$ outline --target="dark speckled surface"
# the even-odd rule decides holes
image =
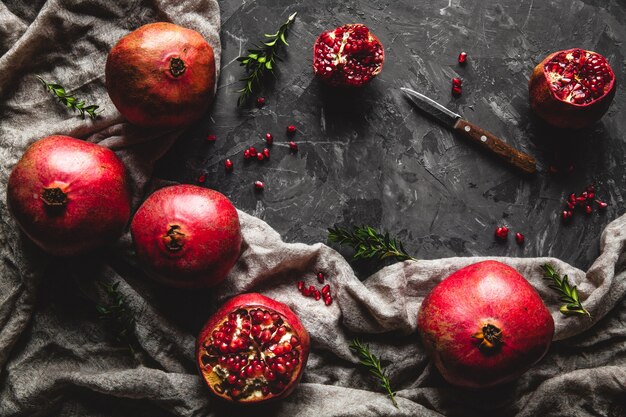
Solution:
[[[623,213],[625,188],[626,124],[624,84],[626,77],[626,2],[621,0],[595,1],[566,0],[438,1],[279,1],[265,0],[250,2],[222,0],[222,69],[216,101],[207,120],[180,140],[158,167],[162,177],[193,183],[201,173],[206,173],[206,185],[229,196],[238,208],[262,218],[281,233],[287,241],[326,242],[326,228],[336,224],[367,224],[389,231],[402,239],[408,251],[424,259],[454,256],[554,256],[586,269],[599,253],[600,233],[605,225]],[[585,131],[572,133],[548,129],[529,113],[527,82],[533,67],[552,51],[574,47],[596,50],[607,57],[620,83],[613,105],[600,123]],[[333,90],[312,78],[312,46],[318,34],[343,23],[364,22],[383,42],[387,59],[382,73],[365,88],[353,91]],[[524,178],[415,111],[397,90],[403,86],[412,86],[538,159],[539,172],[533,178]],[[264,33],[273,31],[294,11],[298,12],[276,81],[268,83],[261,94],[268,102],[263,108],[236,108],[238,81],[243,72],[234,59]],[[608,211],[587,216],[579,212],[570,224],[563,224],[558,216],[568,193],[581,191],[590,183],[597,184],[597,196],[610,203]],[[269,163],[243,163],[243,150],[252,145],[262,148],[266,131],[275,134]],[[299,128],[294,138],[300,149],[296,155],[288,151],[285,127],[293,123]],[[512,232],[505,244],[496,243],[493,236],[496,225],[507,224]],[[454,99],[450,94],[451,77],[463,78],[463,96]],[[462,49],[469,53],[468,66],[460,67],[455,60]],[[235,171],[228,175],[222,166],[225,158],[234,160]],[[264,193],[254,193],[253,181],[262,180],[267,184]],[[524,232],[527,242],[521,247],[515,243],[513,233]],[[557,165],[562,171],[555,175],[546,172],[549,165]],[[218,135],[215,144],[205,142],[208,134]]]

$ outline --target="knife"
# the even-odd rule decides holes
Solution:
[[[401,89],[415,106],[460,135],[470,140],[521,171],[528,174],[532,174],[536,172],[536,162],[533,157],[525,153],[519,151],[509,145],[491,133],[477,126],[462,118],[462,116],[450,110],[431,99],[413,90],[401,87]]]

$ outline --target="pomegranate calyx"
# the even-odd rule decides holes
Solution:
[[[67,195],[61,188],[57,187],[50,187],[48,188],[44,188],[41,193],[41,198],[47,208],[60,208],[64,207],[67,203]]]
[[[186,70],[186,66],[184,62],[181,58],[176,57],[172,57],[170,61],[170,65],[169,70],[172,75],[176,78],[180,77],[185,71]]]
[[[480,340],[478,347],[482,352],[486,354],[491,353],[498,349],[503,343],[502,338],[502,331],[496,326],[490,323],[484,324],[481,330],[473,335],[474,338]]]
[[[185,234],[180,231],[181,227],[178,225],[170,225],[166,233],[163,237],[165,247],[172,252],[176,252],[182,250],[185,240]]]

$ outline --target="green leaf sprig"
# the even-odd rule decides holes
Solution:
[[[255,45],[253,49],[248,49],[246,55],[237,58],[241,66],[245,66],[246,76],[240,80],[244,83],[244,87],[237,91],[240,95],[238,101],[238,107],[245,103],[254,89],[259,85],[265,74],[269,72],[273,74],[277,59],[281,60],[277,54],[278,48],[281,44],[288,46],[286,39],[287,31],[295,19],[297,12],[295,12],[289,16],[287,21],[281,25],[277,32],[273,34],[263,34],[268,40],[262,42],[262,46]]]
[[[354,259],[365,258],[375,258],[382,260],[389,258],[394,258],[399,261],[410,260],[417,260],[405,251],[402,242],[389,236],[389,233],[382,234],[378,232],[370,226],[356,227],[352,230],[340,227],[328,229],[328,238],[332,242],[350,246],[355,249]]]
[[[395,393],[392,389],[388,377],[386,376],[386,372],[381,365],[381,359],[373,354],[369,351],[369,346],[364,344],[356,337],[352,342],[349,347],[360,359],[360,364],[366,367],[374,377],[380,381],[380,386],[386,391],[394,406],[394,407],[399,408],[395,398]]]
[[[64,87],[55,83],[49,83],[42,78],[40,75],[35,76],[41,81],[45,88],[58,98],[58,100],[68,108],[78,111],[83,119],[87,113],[92,119],[97,118],[98,114],[97,110],[100,106],[96,105],[90,105],[86,106],[84,101],[80,101],[72,95],[67,93]]]
[[[99,314],[99,319],[110,323],[116,333],[115,338],[116,342],[126,344],[133,353],[136,342],[133,335],[133,330],[135,323],[135,318],[128,305],[127,301],[118,288],[120,283],[119,281],[112,284],[101,284],[108,296],[108,303],[96,305],[96,308]]]
[[[579,314],[586,315],[591,318],[590,314],[582,305],[579,298],[576,286],[571,286],[566,275],[561,278],[552,265],[548,264],[543,264],[542,268],[544,272],[544,278],[552,282],[549,287],[560,293],[562,302],[567,303],[560,307],[560,312],[565,315],[574,315]]]

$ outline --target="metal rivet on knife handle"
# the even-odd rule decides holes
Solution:
[[[463,119],[458,119],[453,129],[461,135],[473,141],[483,148],[488,150],[506,162],[512,165],[525,173],[532,174],[536,172],[536,160],[531,156],[519,151],[507,144],[491,133]]]

